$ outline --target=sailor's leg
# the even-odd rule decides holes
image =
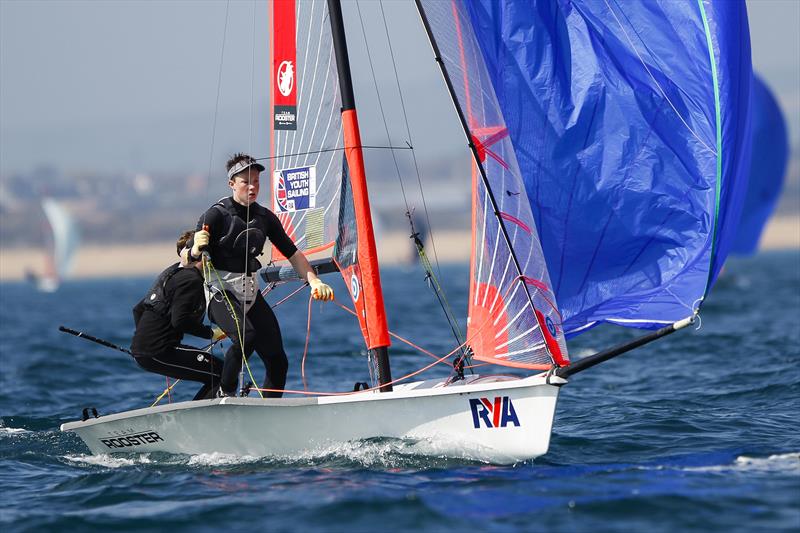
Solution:
[[[186,346],[179,346],[170,351],[152,356],[136,356],[136,362],[142,367],[152,372],[177,379],[200,382],[204,385],[193,399],[199,399],[205,397],[220,381],[223,365],[222,360],[202,350]]]
[[[222,390],[230,395],[236,392],[239,371],[242,365],[242,353],[239,335],[242,331],[245,351],[248,357],[252,353],[256,333],[252,324],[249,320],[243,319],[242,308],[241,304],[232,293],[228,292],[228,300],[218,295],[209,303],[209,317],[214,322],[227,334],[232,344],[225,354],[224,367],[222,371],[221,384]]]
[[[248,314],[248,318],[255,327],[257,332],[255,340],[255,350],[264,363],[266,371],[263,388],[281,390],[285,388],[288,365],[288,359],[283,347],[282,339],[279,324],[273,311],[260,294],[259,294]],[[281,392],[268,392],[264,396],[274,398],[283,396]]]

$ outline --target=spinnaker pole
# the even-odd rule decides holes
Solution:
[[[581,359],[565,367],[558,368],[555,372],[558,377],[566,378],[623,354],[627,352],[682,329],[694,323],[695,315],[691,316],[633,340]]]
[[[328,6],[342,100],[342,121],[344,133],[344,148],[353,198],[357,231],[358,263],[363,284],[362,295],[365,304],[366,340],[368,349],[372,351],[376,359],[378,371],[378,381],[382,392],[392,391],[388,348],[390,344],[378,264],[361,144],[349,59],[340,0],[328,0]]]

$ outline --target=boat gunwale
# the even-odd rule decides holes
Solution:
[[[109,422],[174,411],[212,407],[216,405],[248,407],[301,407],[313,405],[328,405],[369,401],[382,401],[479,393],[488,390],[507,390],[547,385],[558,387],[567,383],[562,377],[538,374],[505,381],[489,381],[459,385],[453,385],[436,388],[416,388],[421,384],[434,380],[428,380],[409,383],[390,392],[380,392],[373,390],[349,393],[333,396],[317,396],[306,398],[265,398],[229,397],[204,400],[187,401],[114,413],[82,421],[65,422],[60,427],[60,431],[71,431]]]

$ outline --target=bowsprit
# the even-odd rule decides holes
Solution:
[[[473,421],[474,428],[479,429],[482,421],[485,427],[489,428],[506,427],[510,423],[519,428],[520,423],[512,402],[508,396],[501,397],[496,397],[491,401],[487,398],[474,398],[469,400]]]

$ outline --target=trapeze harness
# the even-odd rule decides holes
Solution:
[[[276,216],[264,207],[256,203],[251,204],[249,208],[250,220],[246,223],[247,207],[239,205],[230,197],[226,197],[214,204],[208,212],[216,211],[221,217],[222,223],[211,230],[224,234],[215,243],[208,245],[216,273],[207,280],[207,302],[223,300],[225,291],[231,292],[244,307],[245,315],[252,306],[259,292],[258,278],[253,274],[262,266],[256,257],[262,254],[268,236],[287,258],[295,252],[296,248],[284,231]]]

